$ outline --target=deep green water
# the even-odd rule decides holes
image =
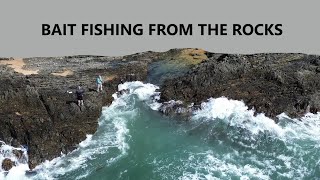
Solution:
[[[95,135],[88,136],[87,140],[81,143],[78,149],[70,154],[46,163],[38,167],[37,174],[25,177],[33,179],[87,179],[94,180],[131,179],[135,180],[162,179],[296,179],[319,179],[320,175],[319,167],[320,153],[319,149],[320,135],[320,115],[310,115],[304,118],[302,122],[282,116],[279,124],[275,124],[272,120],[267,118],[263,115],[254,116],[252,111],[248,111],[242,102],[229,100],[225,98],[212,99],[204,105],[202,110],[195,113],[189,121],[183,121],[164,116],[153,110],[157,104],[152,103],[149,96],[155,91],[153,86],[136,82],[125,84],[131,89],[131,93],[118,98],[111,106],[103,108],[103,114],[99,121],[99,128]]]

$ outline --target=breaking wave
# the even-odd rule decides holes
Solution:
[[[195,173],[185,172],[181,179],[214,179],[214,177],[224,178],[237,177],[244,179],[312,179],[320,176],[319,168],[320,156],[320,113],[316,114],[307,114],[300,119],[292,119],[282,113],[278,117],[279,121],[278,123],[262,114],[254,115],[254,109],[249,109],[242,101],[230,100],[223,97],[215,99],[211,98],[207,102],[202,104],[202,109],[195,112],[192,118],[194,125],[190,132],[198,129],[205,130],[204,139],[208,142],[215,144],[214,150],[210,150],[203,154],[199,155],[192,154],[189,158],[197,160],[187,163],[195,169],[201,169],[206,173]],[[214,153],[219,150],[224,153]]]
[[[114,101],[109,107],[104,107],[99,122],[99,128],[95,134],[87,136],[87,139],[80,143],[76,150],[51,161],[44,162],[36,168],[34,174],[25,175],[24,173],[28,168],[26,162],[15,159],[12,153],[13,147],[1,143],[0,162],[5,158],[11,158],[17,165],[8,172],[0,171],[0,179],[98,179],[96,174],[104,174],[99,170],[113,169],[107,173],[115,173],[108,176],[114,179],[123,179],[134,178],[131,174],[140,172],[139,177],[158,179],[258,179],[315,179],[320,176],[320,114],[306,114],[302,119],[292,119],[284,114],[278,116],[279,122],[277,123],[263,114],[255,114],[254,110],[249,108],[241,101],[231,100],[224,97],[218,98],[211,98],[206,102],[202,104],[200,109],[193,112],[189,121],[183,122],[170,121],[168,117],[153,114],[151,111],[159,109],[162,104],[156,102],[160,95],[156,91],[159,87],[152,84],[147,84],[137,81],[120,84],[118,88],[121,93],[113,93]],[[144,143],[135,148],[138,137]],[[155,139],[150,143],[146,143],[149,136],[160,140]],[[144,131],[144,136],[137,136],[137,131]],[[24,153],[26,158],[26,149],[19,148]],[[156,119],[152,122],[144,120],[145,119]],[[150,175],[142,177],[141,172]],[[144,129],[153,127],[153,130]],[[164,148],[158,143],[163,143]],[[164,125],[158,123],[171,124]]]
[[[4,169],[0,168],[0,179],[4,179],[6,178],[8,180],[21,179],[21,180],[25,179],[25,170],[26,172],[29,168],[27,164],[28,157],[27,152],[27,150],[23,147],[19,148],[15,148],[11,146],[5,144],[4,142],[0,141],[0,162],[3,162],[3,160],[8,159],[10,159],[15,166],[9,171],[7,173]]]

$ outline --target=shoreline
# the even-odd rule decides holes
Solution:
[[[0,60],[1,71],[0,76],[1,104],[0,108],[2,112],[0,126],[4,127],[0,132],[0,140],[16,147],[23,145],[28,145],[29,164],[30,170],[43,161],[52,159],[59,156],[61,152],[68,153],[75,149],[75,146],[85,139],[87,134],[92,134],[96,131],[102,107],[112,102],[111,94],[117,91],[117,87],[121,82],[138,80],[143,82],[154,81],[161,83],[160,87],[161,97],[160,102],[166,102],[173,99],[184,101],[180,106],[173,106],[168,115],[175,115],[178,108],[187,107],[192,101],[197,106],[211,97],[215,98],[224,96],[236,100],[243,100],[249,108],[253,108],[259,113],[263,113],[276,120],[276,115],[287,111],[290,117],[299,117],[309,108],[311,112],[319,112],[320,105],[316,103],[320,96],[320,84],[315,82],[320,82],[320,60],[319,56],[301,54],[266,54],[244,55],[212,53],[197,49],[174,49],[166,52],[146,52],[120,57],[80,56],[37,58],[27,58],[19,60],[18,66],[9,65],[11,60]],[[84,109],[77,107],[74,97],[65,91],[74,90],[79,84],[83,84],[86,91]],[[105,94],[95,92],[95,78],[98,74],[109,80],[104,83]],[[275,105],[280,102],[279,107]]]

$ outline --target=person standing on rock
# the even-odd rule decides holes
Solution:
[[[103,81],[101,76],[99,75],[96,79],[97,88],[97,92],[102,91],[102,85]]]
[[[83,106],[84,104],[83,97],[84,93],[84,89],[79,85],[77,91],[76,89],[76,93],[78,104],[78,106]]]

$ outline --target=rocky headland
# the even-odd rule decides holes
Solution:
[[[94,56],[80,56],[25,58],[0,58],[0,140],[15,147],[25,146],[28,150],[28,161],[30,169],[45,161],[52,159],[75,149],[79,143],[85,139],[87,134],[95,134],[102,108],[112,102],[112,94],[117,91],[117,87],[121,82],[137,80],[156,84],[161,87],[161,102],[167,102],[171,100],[180,100],[180,103],[172,104],[164,103],[160,111],[168,115],[173,114],[187,114],[191,111],[189,105],[194,102],[194,108],[209,98],[225,96],[231,99],[244,101],[249,108],[253,108],[259,113],[263,113],[276,120],[276,116],[284,112],[291,117],[299,117],[307,112],[316,113],[320,111],[320,57],[315,55],[297,54],[263,54],[245,55],[212,53],[199,49],[174,49],[166,52],[148,52],[118,57]],[[85,88],[85,103],[83,107],[78,106],[73,92],[79,84]],[[104,80],[104,92],[96,92],[95,77],[100,74]],[[10,169],[14,164],[7,159],[2,164],[3,169]]]
[[[182,76],[168,79],[161,85],[161,101],[164,102],[174,99],[183,101],[186,104],[179,105],[184,107],[188,104],[193,103],[198,106],[207,99],[211,97],[215,98],[223,96],[231,99],[242,100],[250,108],[254,108],[257,113],[265,113],[265,115],[276,120],[276,116],[282,113],[286,113],[289,117],[299,117],[308,112],[315,113],[320,112],[320,57],[315,55],[295,54],[260,54],[248,55],[220,54],[208,53],[208,60],[194,67]]]

